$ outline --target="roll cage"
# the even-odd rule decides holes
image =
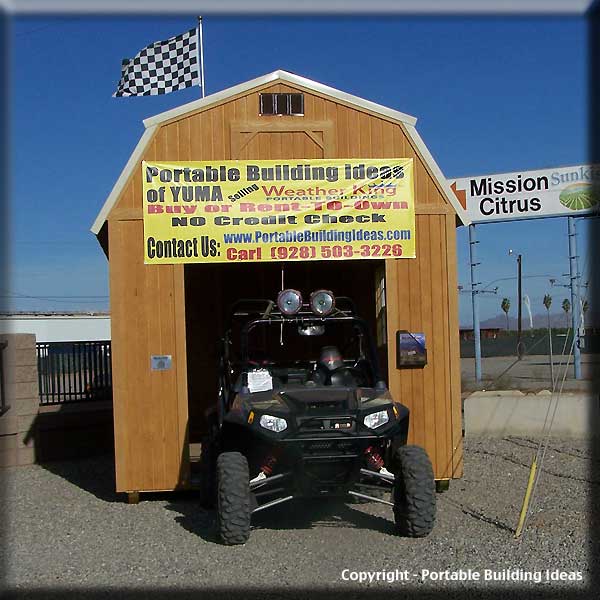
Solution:
[[[231,306],[224,335],[220,342],[220,370],[219,393],[222,402],[220,410],[227,412],[238,389],[234,389],[234,384],[239,375],[250,367],[261,367],[251,361],[249,340],[251,332],[260,327],[270,327],[280,325],[316,326],[330,323],[351,324],[358,330],[363,342],[362,350],[371,370],[374,383],[382,380],[376,349],[367,322],[356,315],[355,303],[349,297],[336,297],[336,308],[332,314],[325,316],[315,315],[310,309],[308,304],[303,304],[299,312],[293,315],[282,314],[274,301],[266,299],[240,299]],[[235,357],[232,352],[234,346],[234,338],[239,338],[239,349]],[[238,335],[233,334],[236,327],[240,327]]]

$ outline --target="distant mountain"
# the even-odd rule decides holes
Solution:
[[[480,328],[495,328],[506,329],[507,322],[505,314],[502,313],[494,317],[480,321]],[[566,317],[564,312],[559,313],[550,313],[550,319],[551,327],[556,328],[564,328],[571,325],[571,313]],[[533,314],[533,328],[540,328],[547,327],[548,323],[548,318],[546,313]],[[599,326],[600,322],[600,315],[591,313],[589,310],[586,314],[584,322],[585,326]],[[522,315],[522,327],[524,331],[530,328],[530,324],[529,315],[524,307]],[[509,330],[518,330],[517,316],[509,314]],[[461,328],[469,329],[473,325],[461,325]]]

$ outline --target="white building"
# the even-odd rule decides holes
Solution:
[[[21,313],[19,314],[0,314],[0,334],[29,333],[36,334],[36,342],[90,341],[111,340],[110,325],[110,315],[106,313]]]

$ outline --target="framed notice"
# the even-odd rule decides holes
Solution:
[[[172,355],[151,355],[151,371],[162,371],[171,369],[172,363]]]
[[[425,334],[421,333],[413,333],[404,330],[397,331],[396,338],[397,362],[397,368],[416,367],[424,367],[427,363],[427,353],[425,339]]]

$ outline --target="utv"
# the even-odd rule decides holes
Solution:
[[[328,290],[314,291],[306,304],[297,290],[286,289],[279,293],[277,302],[255,299],[238,301],[233,306],[220,347],[219,389],[217,406],[209,412],[210,434],[203,444],[201,463],[203,504],[216,504],[220,539],[227,545],[242,544],[249,539],[251,514],[296,498],[333,497],[380,502],[392,506],[398,532],[404,536],[421,537],[431,533],[435,518],[435,482],[431,463],[423,448],[406,445],[410,410],[393,400],[379,371],[377,356],[367,323],[356,315],[353,302],[347,297],[336,297]],[[391,489],[391,502],[383,499],[380,492],[387,486]]]

